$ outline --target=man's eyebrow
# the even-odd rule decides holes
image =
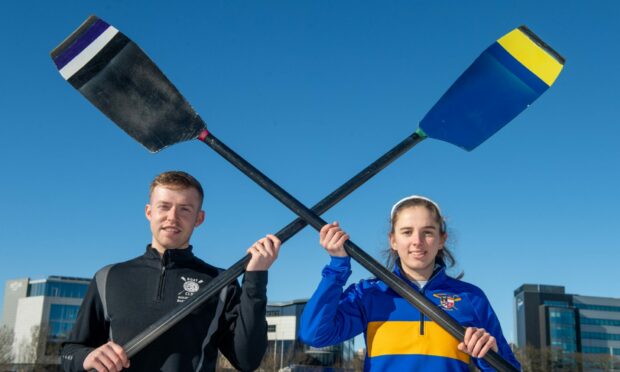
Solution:
[[[175,205],[177,205],[180,207],[189,207],[193,209],[195,208],[193,204],[189,203],[179,203]],[[171,202],[165,201],[160,201],[155,204],[160,205],[169,206],[174,204],[176,204]]]
[[[166,201],[159,201],[154,204],[159,205],[169,206],[174,204],[174,203]],[[183,207],[188,207],[195,208],[193,204],[189,203],[179,203],[176,205]]]

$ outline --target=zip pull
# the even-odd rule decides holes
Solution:
[[[419,328],[420,334],[420,335],[424,335],[425,329],[424,331],[425,322],[425,318],[424,314],[420,311],[419,310],[420,318],[420,322],[419,320],[420,326],[420,330]],[[418,290],[423,296],[424,294],[424,288],[427,286],[425,285],[420,287],[418,284]],[[427,283],[425,284],[428,284],[428,280]]]
[[[164,287],[165,281],[166,268],[168,259],[167,260],[168,251],[166,250],[162,256],[161,263],[160,275],[156,299],[157,301],[161,301],[163,298]]]

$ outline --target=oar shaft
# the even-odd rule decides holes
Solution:
[[[359,247],[349,240],[345,244],[345,248],[348,254],[373,274],[382,280],[419,310],[442,327],[458,340],[464,340],[464,328],[450,316],[441,310],[433,303],[419,292],[414,290],[405,282],[371,257]],[[317,230],[321,229],[327,222],[305,206],[278,185],[215,137],[206,131],[201,134],[200,139],[282,203]],[[499,354],[491,350],[483,357],[486,361],[499,371],[514,371],[517,369],[502,358]]]
[[[218,293],[243,273],[251,257],[250,255],[246,255],[215,278],[199,292],[180,306],[161,318],[145,330],[137,335],[124,345],[128,357],[132,357],[162,334],[195,310],[207,300]],[[391,149],[323,199],[312,208],[312,212],[319,215],[324,213],[383,169],[427,137],[417,130]],[[297,218],[275,234],[283,243],[308,225],[302,218]]]
[[[324,213],[375,175],[398,158],[427,137],[425,135],[421,135],[419,129],[394,147],[361,171],[315,205],[312,210],[316,215],[320,215]],[[286,241],[297,233],[308,224],[303,218],[298,218],[275,234],[282,242]]]

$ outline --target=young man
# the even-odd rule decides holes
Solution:
[[[267,271],[278,255],[281,242],[272,234],[255,242],[248,250],[252,257],[247,267],[242,286],[235,282],[158,338],[130,360],[121,346],[166,314],[190,298],[216,276],[221,271],[194,256],[189,240],[195,228],[203,222],[205,215],[202,209],[203,191],[199,182],[189,174],[177,171],[161,173],[153,180],[150,190],[150,202],[146,206],[146,217],[150,223],[152,239],[143,255],[126,262],[110,265],[98,271],[89,288],[70,336],[63,346],[61,353],[62,365],[66,371],[96,370],[101,371],[119,371],[127,368],[138,371],[214,371],[219,349],[238,370],[254,370],[259,366],[267,345],[267,326],[265,318]]]

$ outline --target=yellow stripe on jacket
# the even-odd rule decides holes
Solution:
[[[500,38],[497,42],[509,53],[523,65],[547,84],[551,86],[558,76],[563,67],[559,62],[538,45],[523,32],[518,29],[516,29]]]
[[[406,354],[415,354],[445,357],[457,359],[469,364],[470,356],[457,350],[458,341],[434,322],[430,321],[424,321],[424,334],[420,334],[420,321],[375,321],[368,323],[367,334],[367,342],[368,356],[373,357],[385,355]]]

